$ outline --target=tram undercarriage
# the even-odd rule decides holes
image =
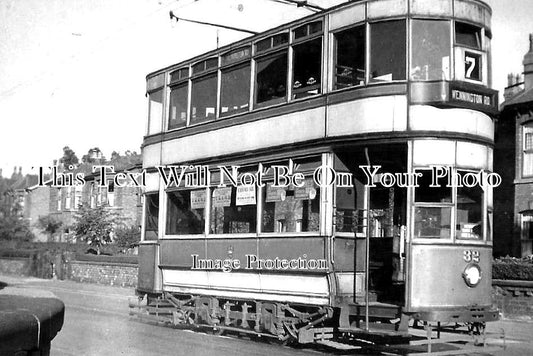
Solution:
[[[311,344],[324,346],[335,349],[363,349],[394,355],[385,348],[391,348],[400,354],[411,354],[406,348],[412,347],[413,354],[427,353],[447,355],[460,354],[470,351],[479,351],[481,345],[483,352],[489,352],[500,348],[486,347],[485,322],[442,325],[438,323],[429,323],[413,319],[413,315],[402,313],[402,307],[381,303],[371,303],[368,308],[369,316],[369,325],[365,323],[365,305],[354,304],[346,305],[341,307],[296,305],[279,302],[223,299],[209,296],[189,295],[165,292],[159,296],[142,295],[135,301],[130,301],[130,315],[136,317],[141,321],[158,323],[177,328],[210,329],[216,335],[228,334],[239,335],[246,334],[251,337],[277,341],[282,344]],[[454,332],[459,338],[442,337],[443,332]],[[470,342],[464,341],[466,336],[470,338]],[[505,340],[502,334],[498,338]]]

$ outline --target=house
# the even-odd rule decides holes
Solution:
[[[494,162],[494,170],[502,176],[502,185],[494,191],[495,226],[494,251],[495,255],[529,256],[533,254],[533,34],[529,35],[530,47],[523,60],[524,70],[523,77],[511,74],[508,77],[508,86],[505,90],[504,96],[505,100],[502,104],[500,115],[496,127]]]

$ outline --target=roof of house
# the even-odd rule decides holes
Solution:
[[[510,99],[502,103],[502,109],[506,107],[515,106],[525,104],[529,104],[533,105],[533,88],[531,88],[527,90],[524,90],[520,92]]]

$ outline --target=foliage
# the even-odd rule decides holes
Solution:
[[[0,240],[10,240],[31,241],[34,237],[30,229],[29,224],[27,220],[22,218],[21,213],[21,207],[17,204],[11,207],[5,206],[1,209],[0,214]]]
[[[493,279],[518,280],[524,280],[533,281],[533,258],[531,256],[520,259],[512,257],[506,257],[495,260],[493,264]]]
[[[98,147],[94,147],[94,148],[89,149],[87,154],[83,156],[82,157],[82,162],[85,163],[96,163],[105,162],[105,157],[104,157],[102,152]]]
[[[116,244],[120,247],[125,248],[132,248],[137,245],[141,238],[141,234],[137,226],[131,226],[126,228],[125,227],[117,229],[115,232],[114,240]]]
[[[74,151],[67,146],[66,145],[63,149],[63,156],[60,160],[60,164],[61,162],[68,170],[70,166],[74,166],[73,167],[79,163],[79,160]]]
[[[91,246],[96,248],[96,249],[99,254],[101,246],[112,241],[111,236],[116,215],[108,211],[102,206],[97,207],[92,209],[87,207],[82,207],[74,217],[75,221],[73,228],[75,235],[79,238],[81,238]]]
[[[36,224],[36,226],[40,229],[45,233],[49,235],[49,241],[52,241],[55,234],[57,234],[60,230],[61,226],[63,225],[62,221],[60,221],[56,219],[51,215],[47,215],[43,216],[40,216]]]

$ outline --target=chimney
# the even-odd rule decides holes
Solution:
[[[529,51],[524,57],[523,63],[524,67],[524,76],[525,90],[528,90],[533,88],[533,33],[529,35],[529,39],[530,45]]]
[[[515,74],[511,73],[509,74],[508,75],[508,81],[507,86],[504,90],[504,100],[506,101],[513,98],[515,96],[523,90],[523,82],[520,74]]]

